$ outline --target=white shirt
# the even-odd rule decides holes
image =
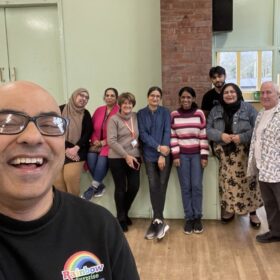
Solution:
[[[274,106],[274,108],[267,110],[264,111],[259,123],[258,127],[256,129],[256,135],[255,152],[255,156],[257,168],[260,169],[261,161],[261,142],[263,131],[266,127],[267,125],[270,121],[273,115],[275,108]]]

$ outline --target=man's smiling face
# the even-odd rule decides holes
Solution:
[[[14,135],[6,135],[0,134],[0,212],[6,212],[1,210],[13,205],[16,209],[16,202],[20,205],[30,203],[34,203],[52,192],[52,184],[64,161],[64,136],[45,136],[41,134],[36,126],[34,122],[29,122],[26,128],[21,133]],[[42,88],[34,84],[26,82],[16,82],[0,87],[0,111],[6,110],[10,110],[26,114],[32,117],[44,113],[48,113],[52,112],[60,116],[59,109],[54,99]]]

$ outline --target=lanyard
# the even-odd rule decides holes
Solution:
[[[123,120],[124,123],[131,133],[132,138],[136,139],[135,138],[135,134],[133,125],[132,116],[130,119],[131,128],[129,127],[128,122]]]

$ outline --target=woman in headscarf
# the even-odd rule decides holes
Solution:
[[[221,201],[222,213],[222,222],[226,223],[232,220],[235,214],[244,215],[249,213],[250,221],[251,225],[256,228],[260,227],[261,223],[256,213],[256,209],[263,205],[259,188],[256,178],[246,177],[249,147],[257,113],[251,104],[244,102],[242,97],[242,93],[239,87],[233,83],[227,83],[223,88],[220,94],[220,104],[214,107],[209,114],[207,121],[207,133],[208,139],[214,141],[214,150],[219,162],[219,189]]]
[[[63,167],[54,184],[57,189],[71,193],[78,196],[80,192],[80,179],[83,166],[86,159],[89,146],[90,137],[92,133],[92,127],[91,116],[88,110],[85,109],[89,99],[89,92],[83,88],[79,88],[72,93],[68,103],[60,106],[62,116],[69,120],[69,126],[65,136],[65,162]]]

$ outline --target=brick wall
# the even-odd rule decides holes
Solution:
[[[212,0],[161,0],[161,30],[162,52],[162,84],[164,93],[163,104],[173,110],[178,107],[178,100],[177,95],[180,88],[187,85],[193,87],[197,94],[197,102],[200,107],[202,97],[205,92],[211,88],[211,84],[208,79],[208,73],[211,66],[212,58]]]

